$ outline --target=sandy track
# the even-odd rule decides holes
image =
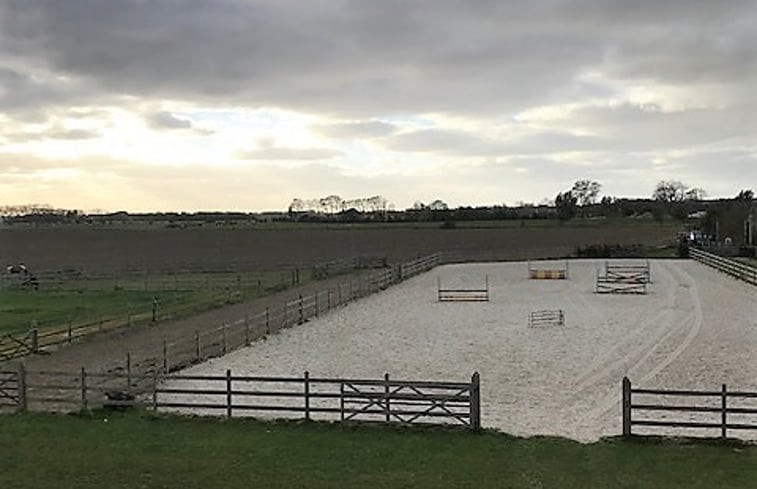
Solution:
[[[620,380],[627,374],[637,386],[718,389],[722,382],[741,389],[757,390],[757,363],[753,353],[757,344],[757,304],[755,289],[690,260],[653,261],[653,283],[647,296],[614,296],[593,294],[594,278],[601,261],[572,261],[570,281],[527,280],[524,263],[446,265],[402,284],[242,350],[195,367],[189,371],[220,373],[229,367],[237,374],[300,375],[307,369],[315,376],[380,377],[387,371],[395,378],[450,380],[467,380],[474,370],[482,375],[482,423],[519,435],[560,435],[586,441],[620,433]],[[439,276],[446,287],[481,285],[488,274],[493,298],[489,303],[436,303],[436,281]],[[567,322],[565,327],[528,328],[526,319],[531,310],[564,308]]]

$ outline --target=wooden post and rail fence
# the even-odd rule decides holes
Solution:
[[[138,407],[155,411],[168,411],[194,415],[219,415],[229,418],[247,413],[255,413],[270,417],[295,417],[308,420],[354,421],[411,424],[455,424],[474,430],[481,429],[480,392],[480,378],[478,373],[473,374],[469,382],[410,381],[391,379],[388,373],[381,379],[321,378],[304,371],[303,377],[274,377],[233,375],[230,369],[222,375],[167,375],[157,372],[147,375],[90,372],[83,368],[78,372],[28,371],[20,364],[15,371],[0,371],[0,407],[9,407],[19,412],[48,409],[59,410],[123,409]]]
[[[439,265],[442,257],[438,253],[401,264],[394,268],[385,268],[310,295],[304,296],[267,309],[259,313],[209,331],[198,333],[203,338],[184,338],[170,342],[155,355],[166,363],[165,358],[172,350],[187,349],[190,343],[194,346],[201,341],[204,352],[191,359],[187,352],[183,352],[174,358],[183,360],[175,362],[174,367],[186,366],[186,362],[194,363],[209,357],[225,353],[231,349],[244,345],[255,339],[287,327],[302,323],[313,317],[353,300],[379,291]],[[122,322],[100,321],[74,327],[69,323],[66,327],[40,330],[33,328],[23,335],[0,335],[0,363],[41,351],[46,348],[69,344],[83,337],[109,329],[124,327]],[[371,266],[382,261],[368,258],[354,261],[357,267]],[[228,336],[225,341],[221,338],[224,334]],[[130,318],[128,325],[133,324]],[[246,339],[240,340],[243,335]]]
[[[694,248],[689,248],[689,256],[693,259],[718,270],[740,280],[753,285],[757,285],[757,268],[751,266],[747,264],[728,258]]]
[[[728,389],[726,384],[722,384],[719,390],[652,389],[634,387],[628,378],[624,377],[622,383],[622,423],[623,435],[627,437],[640,434],[632,432],[634,427],[645,427],[643,435],[692,433],[692,429],[701,433],[703,429],[708,429],[710,433],[716,432],[719,438],[725,439],[729,437],[729,431],[740,431],[757,430],[757,392]]]

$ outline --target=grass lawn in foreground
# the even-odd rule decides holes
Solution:
[[[605,441],[589,445],[553,438],[519,439],[488,431],[480,434],[444,429],[409,429],[375,426],[354,426],[302,423],[270,423],[237,419],[233,421],[99,412],[89,415],[65,416],[34,414],[0,416],[0,488],[180,488],[184,489],[233,488],[482,488],[745,488],[757,486],[757,447],[733,444],[620,441]]]

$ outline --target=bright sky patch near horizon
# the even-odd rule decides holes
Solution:
[[[548,200],[580,178],[600,181],[605,196],[649,197],[657,181],[675,179],[706,190],[711,197],[730,197],[757,182],[757,4],[754,0],[710,1],[536,0],[529,2],[417,0],[0,0],[0,205],[43,203],[65,208],[144,211],[193,210],[284,210],[293,198],[314,198],[336,193],[346,199],[381,194],[400,209],[439,198],[452,206],[510,204]]]

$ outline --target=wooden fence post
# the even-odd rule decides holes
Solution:
[[[269,319],[270,318],[269,309],[267,306],[265,309],[265,330],[267,335],[270,334],[270,330]]]
[[[163,347],[162,351],[163,355],[163,371],[166,375],[168,372],[168,358],[167,349],[168,351],[167,342],[165,338],[163,340]]]
[[[315,292],[314,295],[314,300],[315,306],[314,316],[317,318],[319,315],[319,302],[318,295],[319,297],[319,292]]]
[[[158,374],[157,370],[153,370],[153,375],[152,406],[154,412],[157,412],[158,406],[157,398],[158,390]]]
[[[245,325],[244,338],[245,346],[250,346],[250,324],[249,313],[245,313],[244,323]]]
[[[87,391],[86,376],[85,367],[81,367],[80,378],[81,402],[81,406],[82,410],[87,410],[88,406]]]
[[[201,354],[201,346],[200,335],[199,331],[195,331],[195,341],[196,357],[196,361],[200,361],[202,357]]]
[[[298,306],[299,310],[299,320],[298,324],[300,324],[304,323],[304,315],[303,298],[301,294],[299,294],[299,302]]]
[[[345,392],[344,387],[344,382],[340,382],[340,419],[343,423],[345,420],[345,401],[344,396]]]
[[[127,384],[127,392],[130,392],[131,387],[132,383],[131,378],[131,359],[130,352],[126,352],[126,362]]]
[[[228,324],[224,323],[222,327],[222,349],[224,356],[227,352],[227,334]]]
[[[26,373],[25,366],[22,361],[18,363],[17,378],[17,412],[25,412],[27,409],[27,398],[26,377]]]
[[[311,420],[310,411],[310,388],[309,371],[304,371],[304,390],[305,412],[305,418],[308,422]]]
[[[480,376],[478,372],[474,372],[471,379],[470,396],[470,425],[471,429],[477,431],[481,429],[480,402]]]
[[[226,373],[226,402],[227,410],[226,415],[229,420],[232,416],[232,381],[231,370],[227,368]]]
[[[631,428],[631,383],[627,376],[622,379],[622,421],[623,437],[630,437],[632,433]]]
[[[31,353],[37,353],[39,348],[38,339],[38,329],[35,327],[30,330],[30,337],[31,345],[30,347]]]
[[[384,378],[384,396],[385,406],[384,404],[385,412],[385,422],[389,423],[391,419],[390,393],[389,377],[389,373],[385,373]]]
[[[722,384],[721,397],[721,437],[724,441],[727,437],[727,391],[726,384]]]
[[[331,310],[331,287],[327,288],[327,311]]]
[[[69,318],[67,332],[67,342],[70,344],[72,341],[72,320],[73,319]]]

